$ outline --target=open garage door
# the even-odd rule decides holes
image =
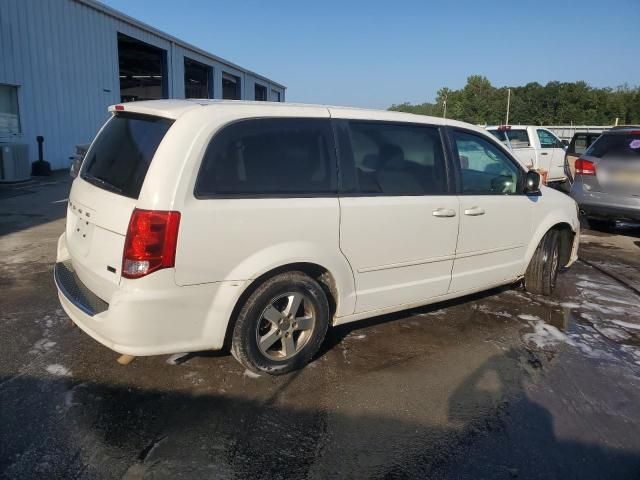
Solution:
[[[223,77],[222,81],[223,89],[223,99],[237,100],[241,99],[241,82],[240,78],[230,74],[223,72]]]
[[[168,98],[167,82],[166,51],[122,34],[118,32],[118,46],[120,81],[120,92],[121,102],[147,100]]]
[[[213,98],[213,71],[212,67],[206,65],[186,57],[184,59],[184,66],[185,98],[195,98],[206,99]]]

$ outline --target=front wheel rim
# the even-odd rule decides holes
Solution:
[[[273,298],[262,312],[257,323],[256,334],[256,342],[261,353],[270,360],[281,361],[290,359],[300,352],[313,336],[316,324],[316,313],[310,298],[307,294],[299,292],[288,292]]]

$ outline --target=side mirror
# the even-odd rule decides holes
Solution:
[[[531,170],[526,173],[525,179],[524,192],[527,195],[541,195],[540,187],[541,183],[541,175],[537,171]]]
[[[561,143],[564,148],[567,148],[569,145],[569,141],[565,140],[561,140]]]

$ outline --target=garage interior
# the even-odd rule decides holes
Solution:
[[[166,51],[122,34],[118,32],[118,48],[121,102],[148,100],[167,98],[168,94],[167,84]]]
[[[223,99],[237,100],[241,99],[241,87],[240,78],[233,75],[227,73],[223,73],[222,86],[223,84]]]
[[[264,86],[257,83],[255,85],[255,93],[254,91],[256,101],[267,101],[267,88]]]
[[[194,60],[184,57],[184,68],[185,98],[194,98],[207,99],[214,98],[213,91],[213,71],[212,67],[203,64]]]

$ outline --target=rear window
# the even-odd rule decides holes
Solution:
[[[329,121],[324,119],[296,119],[282,118],[264,119],[246,120],[230,124],[217,133],[210,143],[204,156],[196,184],[195,197],[258,195],[267,196],[303,196],[336,193],[337,183],[336,164]]]
[[[507,142],[505,138],[505,133],[507,138],[508,138],[512,148],[523,148],[530,147],[529,137],[527,131],[523,129],[512,129],[508,130],[489,130],[490,133],[504,144],[507,145]]]
[[[640,133],[618,133],[604,134],[597,139],[586,152],[586,155],[601,158],[615,157],[616,158],[631,158],[640,159]]]
[[[160,143],[174,121],[158,117],[124,113],[116,115],[109,120],[93,143],[85,158],[81,178],[96,186],[130,198],[137,199],[150,164]]]

